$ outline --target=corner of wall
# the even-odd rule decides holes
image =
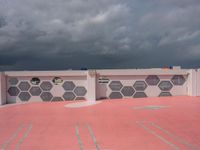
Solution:
[[[195,69],[191,69],[189,70],[188,71],[188,82],[187,80],[188,84],[188,96],[197,96],[197,71]]]

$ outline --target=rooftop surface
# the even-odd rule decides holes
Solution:
[[[168,97],[166,98],[144,98],[136,99],[114,100],[105,100],[95,105],[83,105],[86,107],[77,107],[71,108],[65,107],[66,104],[73,103],[68,101],[62,102],[40,102],[12,105],[6,105],[0,108],[0,150],[12,150],[14,149],[31,150],[35,149],[40,150],[86,150],[94,149],[101,150],[158,150],[176,150],[180,149],[193,150],[200,149],[200,97]],[[82,101],[76,101],[76,103],[82,103]]]

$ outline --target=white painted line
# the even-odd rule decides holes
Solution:
[[[18,144],[17,144],[15,149],[18,150],[20,149],[20,145],[21,146],[28,135],[32,128],[32,123],[31,125],[30,123],[28,128],[21,139],[20,140]]]
[[[88,125],[86,125],[87,128],[94,143],[96,147],[96,150],[100,150],[100,149],[95,136],[93,130],[92,132],[92,128]]]
[[[80,149],[81,150],[83,150],[83,144],[80,136],[79,129],[78,123],[75,127],[76,134],[78,141]]]
[[[23,129],[23,125],[20,125],[16,131],[14,133],[2,146],[0,150],[5,150],[16,137],[21,130]]]
[[[193,150],[198,150],[198,147],[195,146],[187,142],[186,140],[182,139],[179,137],[173,134],[167,130],[161,127],[153,122],[150,122],[151,125],[162,131],[170,136],[177,141],[186,146],[189,148],[191,148]]]
[[[136,122],[137,124],[148,132],[150,133],[161,140],[162,141],[169,145],[170,146],[174,149],[176,150],[180,150],[180,148],[176,145],[167,140],[163,137],[159,135],[155,132],[146,126],[141,122]]]

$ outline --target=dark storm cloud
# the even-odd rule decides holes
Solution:
[[[122,68],[155,67],[160,67],[164,65],[181,65],[185,67],[199,67],[200,61],[200,22],[199,18],[200,10],[200,0],[194,0],[127,0],[123,1],[117,0],[46,0],[9,0],[11,1],[1,0],[0,3],[0,70],[27,70],[58,69],[67,69],[69,68],[78,69],[82,67],[95,68]]]

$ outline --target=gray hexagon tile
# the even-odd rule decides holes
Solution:
[[[174,85],[183,85],[185,82],[186,81],[183,75],[177,75],[173,76],[171,80]]]
[[[134,87],[128,86],[124,86],[121,91],[121,93],[125,96],[133,96],[133,95],[135,91],[133,88]]]
[[[53,96],[50,92],[43,92],[40,96],[43,101],[52,101],[50,100],[54,97]]]
[[[10,86],[11,85],[17,85],[18,81],[18,79],[13,77],[9,79]]]
[[[76,100],[85,100],[85,97],[76,97],[75,101]]]
[[[85,95],[87,92],[86,88],[82,86],[77,86],[74,91],[74,93],[78,96],[85,96]]]
[[[70,91],[74,90],[75,86],[75,84],[71,81],[65,81],[63,85],[61,86],[63,87],[65,91]]]
[[[137,92],[134,94],[134,98],[143,98],[148,96],[143,92]]]
[[[123,97],[120,92],[112,92],[109,96],[110,99],[119,99],[123,98]]]
[[[53,86],[50,81],[43,81],[40,86],[42,89],[42,90],[46,91],[50,91],[51,90]]]
[[[147,84],[143,81],[136,81],[133,86],[136,90],[137,91],[143,91],[147,88]]]
[[[170,81],[161,81],[158,86],[160,89],[160,90],[165,91],[170,91],[171,90],[173,86]]]
[[[26,81],[21,81],[18,86],[18,88],[22,91],[28,91],[30,87],[30,84]]]
[[[159,82],[160,80],[158,76],[154,75],[150,75],[144,80],[146,81],[148,85],[152,86],[156,86]]]
[[[32,96],[39,96],[41,94],[42,90],[41,91],[40,87],[35,86],[31,87],[32,88],[28,91],[30,92]]]
[[[52,101],[63,101],[63,98],[61,97],[53,97]]]
[[[31,97],[31,95],[27,92],[21,92],[19,95],[19,99],[22,101],[28,101]]]
[[[172,96],[170,92],[161,92],[159,95],[159,97],[165,97]]]
[[[17,96],[19,94],[20,90],[16,87],[10,87],[8,90],[9,95],[12,96]]]
[[[76,96],[75,96],[73,92],[65,92],[63,96],[64,100],[74,100]]]
[[[111,84],[110,82],[109,86],[112,91],[120,91],[123,86],[121,82],[119,81],[111,81]]]

